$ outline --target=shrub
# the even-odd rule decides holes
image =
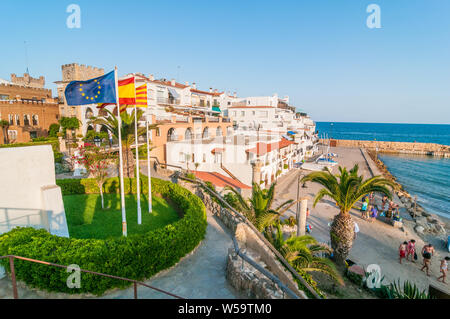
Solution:
[[[96,239],[76,239],[54,236],[43,230],[38,230],[31,228],[17,228],[7,233],[0,235],[0,255],[17,255],[64,265],[77,264],[83,269],[138,280],[146,280],[160,271],[176,264],[181,258],[194,249],[205,236],[206,228],[206,213],[205,206],[199,198],[180,186],[169,182],[156,179],[152,179],[152,192],[167,198],[184,213],[184,217],[177,222],[141,235],[131,235],[125,237],[102,240]],[[37,264],[25,261],[15,260],[16,277],[30,286],[41,289],[74,294],[79,293],[91,293],[99,295],[112,288],[128,286],[130,283],[109,278],[81,273],[81,289],[71,289],[67,287],[66,281],[69,274],[65,269]],[[81,180],[71,183],[67,180],[59,180],[57,184],[62,185],[63,194],[74,194],[95,192],[95,180]],[[105,190],[117,190],[111,186],[115,180],[106,182]],[[135,180],[131,180],[124,183],[132,182],[127,191],[134,191]],[[3,259],[2,263],[9,272],[9,263]],[[143,175],[143,185],[149,180]]]

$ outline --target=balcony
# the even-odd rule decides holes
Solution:
[[[158,97],[157,100],[157,104],[164,105],[180,105],[181,102],[180,99],[166,98]]]

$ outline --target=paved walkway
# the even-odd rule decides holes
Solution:
[[[202,299],[211,298],[228,299],[239,298],[239,296],[231,286],[227,282],[225,277],[228,248],[232,247],[232,240],[230,235],[225,227],[216,217],[208,214],[208,223],[206,237],[195,251],[186,257],[174,267],[158,274],[146,283],[185,298],[195,298]],[[167,298],[167,296],[146,287],[139,287],[138,292],[139,298]],[[117,291],[104,296],[101,298],[133,298],[133,288],[128,288],[130,289]]]
[[[433,258],[431,269],[431,277],[427,277],[424,273],[420,271],[422,259],[419,253],[419,259],[416,263],[404,262],[401,266],[398,262],[398,246],[404,241],[412,238],[416,239],[416,248],[420,251],[425,243],[413,230],[410,223],[406,220],[404,224],[404,231],[377,220],[372,223],[361,218],[361,213],[353,208],[351,212],[352,219],[358,223],[360,231],[353,243],[349,258],[361,265],[378,264],[381,268],[385,284],[399,279],[413,281],[422,289],[426,289],[430,283],[445,289],[449,287],[437,282],[436,278],[439,274],[440,250]],[[321,242],[330,244],[329,225],[339,210],[331,200],[327,198],[322,199],[314,209],[312,205],[314,196],[322,186],[315,183],[307,183],[307,188],[300,188],[301,196],[307,195],[309,197],[308,204],[311,214],[307,222],[313,226],[311,235]],[[359,174],[367,178],[371,175],[363,156],[358,148],[347,148],[337,147],[329,150],[340,155],[337,159],[339,164],[351,169],[355,163],[359,163]],[[294,171],[279,179],[275,203],[280,203],[288,199],[295,199],[297,190],[297,178],[300,171]],[[295,215],[295,205],[285,214],[284,219]],[[401,205],[398,197],[394,196],[394,201]],[[378,195],[376,200],[380,205],[381,199]],[[402,216],[406,217],[406,213],[401,208]],[[333,173],[337,173],[337,167],[333,167]]]

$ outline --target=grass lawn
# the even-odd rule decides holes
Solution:
[[[63,200],[66,214],[70,237],[75,238],[91,238],[104,239],[110,237],[118,237],[122,236],[122,217],[119,194],[104,194],[105,209],[101,210],[101,198],[99,194],[87,194],[85,195],[73,195],[63,196]],[[152,196],[152,206],[153,210],[151,214],[148,213],[148,202],[146,196],[141,195],[142,222],[141,226],[137,224],[137,199],[136,195],[126,195],[125,200],[127,219],[127,227],[128,235],[145,233],[151,230],[163,227],[176,221],[180,218],[175,209],[168,204],[165,200],[159,197]]]

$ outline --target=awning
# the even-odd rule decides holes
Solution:
[[[169,92],[174,98],[178,98],[180,96],[176,91],[176,90],[172,88],[168,88]]]
[[[212,110],[217,112],[221,112],[221,111],[220,107],[214,106],[213,105]]]
[[[287,133],[291,135],[293,135],[298,134],[296,132],[292,131],[288,131]]]
[[[223,148],[215,148],[210,152],[213,154],[218,153],[222,153],[226,150]]]

